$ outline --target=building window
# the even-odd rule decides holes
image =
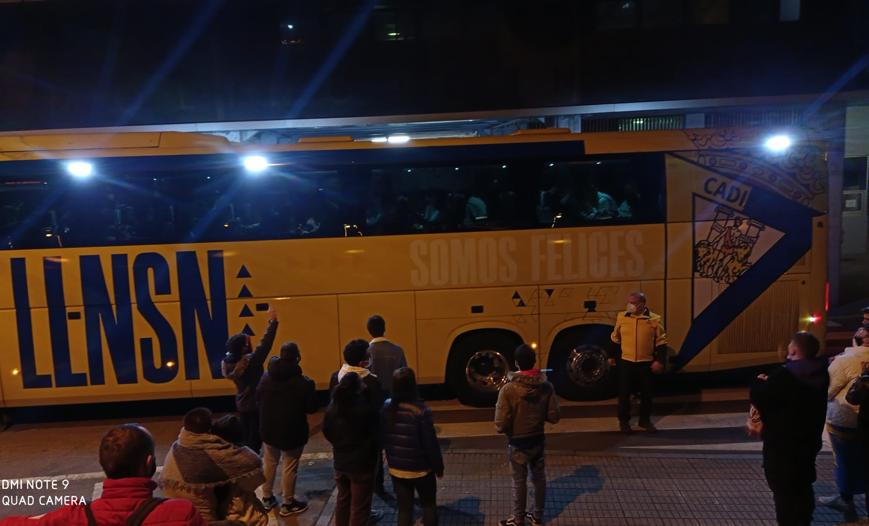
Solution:
[[[694,0],[690,3],[691,9],[691,14],[693,23],[703,25],[726,24],[730,21],[730,0]]]
[[[376,41],[404,41],[416,39],[416,25],[413,11],[405,10],[382,10],[374,12],[373,20]]]
[[[663,27],[680,25],[683,21],[683,0],[644,0],[642,4],[642,25],[645,27]]]
[[[748,24],[764,24],[778,22],[779,0],[750,0],[735,3],[734,16],[735,21]]]
[[[637,26],[637,21],[638,9],[636,0],[597,0],[595,7],[596,23],[598,29],[618,29],[633,28]]]
[[[788,22],[797,21],[800,19],[801,5],[801,0],[780,0],[779,7],[779,20],[782,22]]]

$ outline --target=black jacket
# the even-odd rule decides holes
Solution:
[[[254,351],[250,353],[239,355],[234,345],[241,339],[233,336],[228,343],[227,355],[223,360],[221,365],[223,376],[233,381],[236,387],[236,407],[239,412],[252,412],[257,410],[255,396],[257,386],[264,372],[264,363],[273,345],[279,321],[273,319],[269,324],[264,335]]]
[[[378,414],[361,395],[356,399],[351,407],[344,411],[340,411],[334,403],[327,408],[324,418],[323,433],[327,440],[332,444],[334,469],[338,472],[354,474],[368,473],[373,474],[380,448],[378,440],[379,425]]]
[[[770,373],[767,381],[757,380],[751,389],[751,403],[759,410],[763,426],[762,432],[764,464],[768,476],[815,481],[815,458],[822,446],[822,434],[825,422],[829,379],[826,362],[821,359],[804,359],[789,362]]]
[[[417,471],[430,470],[438,475],[442,475],[444,468],[441,450],[437,438],[430,409],[421,403],[400,403],[394,407],[388,399],[381,412],[381,428],[382,446],[386,453],[389,466],[400,470]]]
[[[272,359],[268,367],[268,373],[264,375],[257,389],[257,402],[260,413],[260,436],[265,443],[283,450],[291,450],[305,445],[308,441],[309,431],[306,414],[314,413],[317,408],[315,385],[312,380],[303,375],[299,366],[286,360]]]
[[[360,375],[363,386],[363,398],[370,404],[372,411],[379,412],[385,398],[384,392],[377,376],[371,373],[369,373],[364,376]],[[339,382],[338,378],[340,370],[333,373],[330,378],[329,391],[332,392]]]

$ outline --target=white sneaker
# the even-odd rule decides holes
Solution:
[[[840,495],[832,495],[834,496],[819,497],[817,502],[821,505],[827,507],[846,513],[856,511],[856,507],[853,501],[849,503],[845,501]]]

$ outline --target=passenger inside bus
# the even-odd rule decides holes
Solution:
[[[147,164],[121,171],[120,175],[87,181],[71,181],[61,174],[34,181],[32,185],[7,185],[0,194],[0,243],[7,248],[27,248],[270,239],[356,235],[368,236],[522,228],[546,228],[661,221],[663,216],[663,167],[659,156],[632,156],[619,159],[567,161],[532,160],[510,163],[500,161],[451,164],[320,166],[296,167],[290,172],[275,167],[274,173],[253,178],[238,173],[238,168],[213,168],[184,172],[151,171]]]

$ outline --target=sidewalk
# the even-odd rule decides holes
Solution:
[[[772,497],[765,483],[759,454],[666,454],[645,452],[634,455],[581,455],[553,452],[547,454],[548,489],[545,522],[553,526],[590,524],[611,525],[775,525]],[[446,474],[438,483],[440,524],[470,526],[493,525],[510,514],[511,502],[510,478],[505,453],[467,450],[445,452]],[[822,453],[818,460],[819,479],[815,486],[816,496],[834,493],[831,455]],[[818,507],[813,524],[830,525],[842,523],[842,513]],[[334,491],[314,523],[318,526],[334,525]],[[375,507],[385,513],[380,525],[395,525],[396,511],[394,507],[375,499]],[[858,497],[861,516],[865,516],[862,498]]]

